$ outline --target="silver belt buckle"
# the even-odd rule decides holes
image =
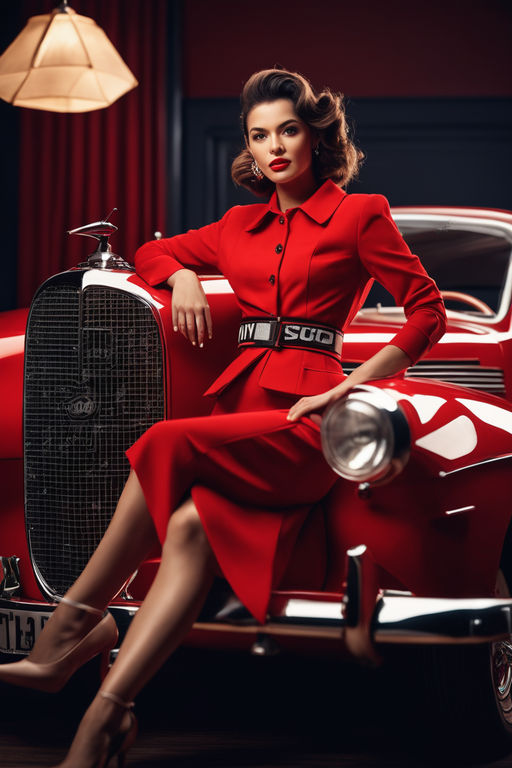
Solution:
[[[276,319],[273,319],[268,321],[270,325],[270,329],[269,340],[273,348],[274,347],[279,347],[280,345],[279,340],[281,332],[282,325],[280,321]]]
[[[280,328],[280,322],[276,319],[263,320],[245,320],[241,322],[239,333],[239,344],[249,343],[255,346],[272,347],[276,347],[276,342],[279,336]]]

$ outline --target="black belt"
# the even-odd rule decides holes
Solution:
[[[339,357],[341,354],[343,335],[337,328],[327,325],[312,323],[306,320],[252,317],[242,319],[238,336],[238,347],[252,346],[272,348],[304,348],[316,351],[323,351]]]

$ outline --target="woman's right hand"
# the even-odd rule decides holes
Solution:
[[[182,268],[168,278],[167,283],[172,289],[173,293],[172,300],[172,319],[174,331],[179,331],[193,344],[203,348],[206,332],[210,340],[212,336],[212,323],[210,310],[206,296],[197,275],[191,270]]]

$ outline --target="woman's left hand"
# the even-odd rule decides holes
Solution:
[[[343,395],[345,391],[340,391],[339,386],[318,395],[304,397],[297,401],[290,409],[287,415],[288,420],[294,421],[309,413],[321,411],[331,402],[337,399]]]
[[[309,413],[321,411],[330,403],[344,396],[354,387],[372,380],[392,376],[410,366],[412,362],[408,355],[400,348],[392,344],[387,344],[370,358],[356,368],[336,387],[321,394],[302,398],[291,407],[286,418],[293,421]]]

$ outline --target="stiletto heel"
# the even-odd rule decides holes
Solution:
[[[100,680],[103,682],[107,675],[109,671],[111,664],[111,655],[112,647],[104,650],[101,654],[100,667]]]
[[[103,713],[104,719],[99,721],[97,717],[93,717],[94,725],[91,732],[90,725],[86,724],[87,713],[82,721],[68,753],[64,761],[54,768],[74,768],[77,764],[91,768],[107,768],[113,758],[117,758],[118,768],[125,768],[127,752],[133,744],[137,734],[138,726],[137,721],[133,712],[134,702],[126,702],[115,694],[100,690],[99,696],[114,702],[116,706],[121,707],[125,712],[117,729],[110,733],[110,729],[117,720],[117,714],[113,715],[113,711]]]
[[[126,754],[133,744],[136,738],[138,730],[138,725],[137,720],[133,712],[134,702],[126,702],[116,695],[109,692],[100,690],[99,693],[103,698],[110,700],[126,710],[130,718],[130,724],[128,728],[124,733],[121,731],[113,738],[107,755],[105,763],[98,762],[98,767],[106,768],[110,760],[117,755],[117,760],[118,768],[125,768],[126,762]]]
[[[111,614],[81,603],[76,602],[68,598],[60,598],[59,602],[67,604],[84,611],[102,616],[101,620],[58,659],[49,663],[31,661],[29,657],[17,662],[0,665],[0,682],[31,688],[51,693],[60,691],[78,668],[100,653],[107,654],[116,644],[118,637],[118,630],[115,622]]]

